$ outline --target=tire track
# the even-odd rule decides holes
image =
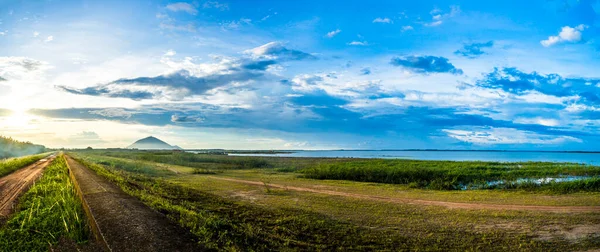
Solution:
[[[503,210],[526,211],[536,211],[562,213],[582,213],[591,212],[600,213],[600,206],[551,206],[529,205],[511,205],[495,204],[473,203],[452,202],[416,199],[408,198],[395,198],[371,195],[360,194],[329,190],[318,189],[302,187],[280,185],[278,184],[266,184],[262,182],[221,177],[209,176],[211,178],[250,185],[261,186],[266,186],[274,188],[297,191],[303,192],[307,192],[346,197],[352,198],[378,201],[391,203],[435,206],[439,206],[454,209],[481,210]]]

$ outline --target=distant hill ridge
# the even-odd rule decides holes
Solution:
[[[130,149],[151,150],[172,150],[176,149],[178,150],[183,149],[175,145],[171,145],[155,137],[151,136],[149,136],[149,137],[138,140],[132,144],[125,148]]]

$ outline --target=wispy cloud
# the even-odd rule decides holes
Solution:
[[[370,44],[366,41],[352,41],[348,43],[348,45],[357,46],[367,46]]]
[[[326,34],[326,37],[331,38],[332,38],[341,32],[341,30],[340,29],[336,29],[336,30],[331,31]]]
[[[208,1],[203,4],[203,8],[207,9],[209,8],[213,8],[221,10],[227,10],[229,9],[229,5],[225,3],[221,3],[216,1]]]
[[[376,23],[387,23],[389,24],[394,22],[390,19],[386,17],[384,18],[379,17],[377,18],[376,18],[371,22]]]
[[[433,27],[441,25],[444,21],[449,19],[459,14],[461,11],[459,6],[451,6],[449,12],[444,13],[441,9],[435,8],[431,11],[430,10],[431,17],[431,21],[429,22],[424,23],[425,26]]]
[[[0,57],[0,76],[11,79],[25,79],[36,78],[43,72],[52,67],[46,62],[37,60],[29,58],[23,57]]]
[[[198,10],[192,5],[188,3],[182,2],[178,2],[176,3],[169,4],[165,7],[169,10],[175,12],[186,12],[190,14],[195,15],[198,13]]]
[[[312,59],[316,59],[317,57],[311,54],[298,50],[290,49],[286,47],[284,43],[280,42],[271,42],[264,45],[245,51],[246,54],[250,55],[255,58],[279,59],[288,60],[297,60]]]
[[[229,30],[233,30],[238,29],[243,26],[246,25],[250,25],[252,24],[252,20],[248,18],[240,18],[239,20],[235,20],[222,23],[221,26],[224,29]]]

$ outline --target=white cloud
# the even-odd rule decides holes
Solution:
[[[34,30],[33,35],[34,38],[39,36],[41,34],[39,32],[35,31]]]
[[[351,41],[353,42],[349,42],[348,45],[359,46],[365,46],[369,45],[367,41]]]
[[[414,30],[414,28],[412,26],[408,25],[407,26],[403,26],[402,29],[403,33],[405,31]]]
[[[48,36],[45,40],[44,42],[50,42],[54,40],[53,36]]]
[[[179,3],[173,3],[166,6],[167,9],[174,12],[178,12],[181,11],[186,12],[190,14],[195,15],[198,13],[197,9],[193,6],[191,4],[182,2],[177,2]]]
[[[376,23],[392,23],[394,22],[390,19],[386,17],[384,18],[382,18],[379,17],[375,19],[371,22]]]
[[[581,41],[582,35],[582,31],[589,27],[581,24],[579,26],[573,27],[566,26],[562,27],[560,33],[556,36],[549,36],[548,39],[539,42],[545,47],[549,47],[557,44],[562,42],[566,42],[575,43]]]
[[[50,68],[47,62],[45,62],[23,57],[0,57],[0,76],[4,77],[9,80],[18,79],[38,79],[44,71]]]
[[[163,55],[168,57],[176,55],[176,51],[172,50],[169,50]]]
[[[248,55],[255,59],[272,59],[293,60],[312,59],[316,59],[315,55],[298,50],[290,49],[286,47],[284,43],[277,41],[273,41],[255,48],[244,51],[244,54]]]
[[[515,123],[526,124],[535,124],[552,127],[560,125],[560,123],[558,120],[549,118],[536,117],[534,118],[518,118],[514,120]]]
[[[308,93],[321,90],[332,96],[345,97],[356,97],[369,96],[380,92],[380,88],[382,80],[378,79],[371,79],[366,76],[358,76],[350,74],[346,72],[341,73],[331,72],[330,73],[306,74],[297,75],[291,80],[292,90],[299,92]]]
[[[331,38],[335,36],[341,32],[341,30],[340,29],[336,29],[336,30],[328,32],[326,36],[329,38]]]

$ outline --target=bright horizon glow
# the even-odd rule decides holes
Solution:
[[[7,0],[0,9],[0,134],[53,147],[94,148],[123,147],[150,135],[187,149],[401,149],[600,150],[600,28],[600,0],[580,1],[547,0],[490,2],[469,0],[441,1],[379,1],[364,9],[365,2],[352,0],[342,6],[334,1],[265,1],[219,0],[208,5],[201,1],[92,1],[88,0],[36,1]]]

